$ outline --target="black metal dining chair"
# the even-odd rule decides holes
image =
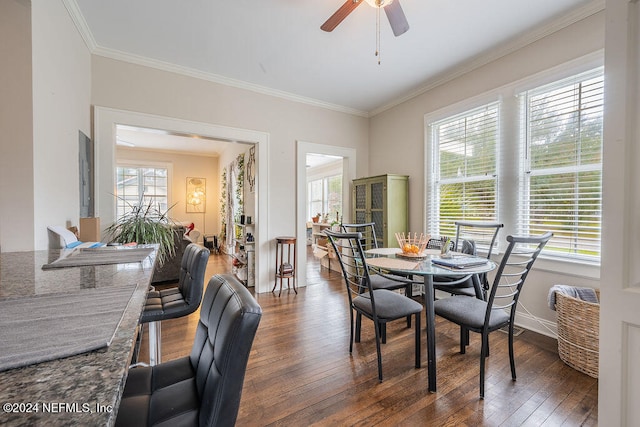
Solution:
[[[460,326],[460,353],[464,354],[469,341],[469,330],[481,334],[480,371],[480,398],[484,398],[485,366],[485,360],[489,353],[489,334],[508,325],[508,338],[509,354],[512,379],[516,381],[516,374],[513,347],[513,339],[514,321],[518,300],[525,281],[535,261],[543,248],[553,235],[551,231],[539,236],[507,236],[508,246],[502,259],[491,287],[487,301],[476,298],[457,296],[440,299],[434,302],[434,310],[436,314]]]
[[[328,238],[340,262],[345,282],[350,310],[350,342],[349,351],[352,352],[354,342],[360,342],[361,336],[361,325],[363,316],[373,321],[374,327],[378,366],[378,378],[381,383],[383,379],[382,364],[381,343],[386,323],[410,316],[414,316],[415,338],[415,367],[419,369],[421,365],[420,348],[420,316],[423,308],[421,304],[408,297],[387,289],[376,289],[372,286],[371,277],[361,242],[362,233],[343,233],[324,231]]]
[[[455,240],[452,241],[452,250],[462,253],[472,255],[477,255],[477,250],[479,246],[486,250],[486,258],[490,259],[494,248],[499,231],[505,226],[501,223],[493,222],[461,221],[455,221],[456,233]],[[434,289],[446,292],[452,295],[463,295],[470,296],[485,300],[489,285],[487,273],[479,274],[474,274],[463,278],[455,277],[440,277],[434,278]]]
[[[372,284],[375,289],[387,289],[391,290],[400,289],[405,289],[405,295],[411,296],[412,282],[410,278],[397,275],[393,275],[383,271],[376,271],[377,274],[371,276]],[[370,249],[377,249],[379,248],[375,230],[376,225],[373,221],[369,223],[351,224],[342,224],[341,227],[344,233],[361,233],[362,237],[360,241],[364,252]]]
[[[373,269],[374,274],[370,274],[370,278],[371,284],[374,289],[381,289],[394,290],[403,289],[406,296],[412,296],[413,282],[411,278],[394,274],[378,269]],[[343,224],[341,226],[344,233],[361,233],[362,237],[359,239],[364,252],[370,249],[378,249],[378,243],[375,229],[377,225],[373,222],[365,223]],[[386,329],[383,324],[383,343],[386,343]],[[411,316],[407,316],[407,327],[411,327]]]

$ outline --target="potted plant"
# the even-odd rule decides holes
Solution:
[[[170,207],[164,212],[161,211],[159,205],[154,204],[152,199],[145,204],[141,198],[139,203],[135,205],[129,204],[130,210],[105,229],[105,231],[113,241],[123,243],[154,244],[159,244],[157,259],[158,266],[162,266],[166,260],[175,255],[175,241],[172,227],[174,223],[168,215],[168,212],[174,205]]]

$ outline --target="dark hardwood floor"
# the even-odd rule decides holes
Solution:
[[[477,334],[471,334],[471,344],[465,355],[459,354],[459,329],[446,321],[437,317],[437,352],[438,392],[429,394],[427,387],[425,336],[422,345],[423,369],[414,369],[412,332],[402,320],[388,325],[388,343],[383,345],[383,383],[377,381],[376,352],[371,321],[363,322],[362,342],[354,345],[353,353],[349,354],[349,316],[341,274],[323,269],[310,256],[307,274],[308,287],[300,288],[298,295],[284,290],[281,297],[268,293],[255,296],[263,309],[263,317],[254,342],[248,364],[237,426],[351,426],[355,425],[404,426],[430,425],[437,426],[597,426],[597,380],[572,369],[559,359],[555,340],[527,331],[515,338],[515,352],[518,380],[513,382],[510,374],[506,334],[496,333],[491,334],[491,355],[487,360],[486,395],[484,400],[479,399],[478,383],[480,342]],[[190,352],[198,313],[187,317],[163,322],[163,362],[184,356]],[[206,276],[231,271],[230,258],[224,255],[211,255]],[[145,333],[139,360],[149,360]]]

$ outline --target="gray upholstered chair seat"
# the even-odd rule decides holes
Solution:
[[[234,426],[239,408],[247,363],[252,345],[262,314],[262,309],[245,287],[233,275],[215,275],[210,280],[203,298],[193,345],[189,356],[153,366],[132,368],[129,372],[117,416],[116,426],[165,426],[169,427],[192,426]]]
[[[438,315],[448,320],[458,324],[463,324],[470,328],[481,329],[484,325],[487,302],[476,298],[469,298],[461,296],[457,296],[434,301],[434,309]],[[488,329],[493,330],[509,323],[509,315],[503,310],[499,309],[495,309],[491,311]]]
[[[396,319],[422,312],[422,305],[414,300],[405,297],[395,292],[383,289],[373,290],[376,303],[377,313],[378,318],[383,319]],[[366,293],[353,299],[353,305],[364,312],[368,313],[372,313],[371,300],[368,293]]]
[[[373,289],[383,289],[392,290],[402,288],[406,288],[408,284],[410,287],[412,282],[408,279],[400,276],[391,275],[387,275],[371,274],[370,276],[371,284]]]

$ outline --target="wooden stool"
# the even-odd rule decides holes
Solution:
[[[282,237],[276,237],[276,263],[275,282],[272,291],[273,293],[278,283],[278,277],[280,280],[279,297],[282,290],[282,283],[283,279],[287,279],[287,287],[290,291],[290,280],[293,279],[293,289],[297,295],[296,278],[296,237],[280,236]],[[284,253],[286,247],[287,256],[285,261]],[[291,262],[292,254],[293,250],[293,263]]]

